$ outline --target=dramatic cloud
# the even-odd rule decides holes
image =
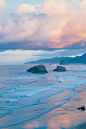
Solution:
[[[15,10],[8,9],[8,8],[5,3],[4,0],[0,0],[0,47],[3,49],[10,48],[11,45],[13,50],[13,48],[32,49],[41,49],[58,48],[62,48],[66,46],[70,46],[75,43],[77,46],[75,45],[78,49],[78,41],[79,43],[79,48],[82,47],[86,47],[86,0],[81,0],[83,1],[77,0],[50,0],[44,0],[42,6],[40,5],[36,5],[22,4],[18,6]]]

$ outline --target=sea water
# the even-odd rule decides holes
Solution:
[[[49,73],[43,74],[35,74],[27,72],[26,70],[35,65],[26,64],[28,65],[18,65],[0,66],[0,128],[7,128],[11,127],[11,129],[16,125],[16,129],[18,129],[17,126],[18,125],[23,123],[29,121],[39,118],[47,113],[53,111],[51,110],[57,109],[63,105],[67,103],[75,96],[81,92],[81,88],[80,90],[76,90],[76,88],[82,87],[82,85],[86,84],[86,65],[65,65],[67,71],[63,72],[54,72],[53,69],[55,69],[57,65],[58,64],[53,64],[51,65],[47,64],[43,64],[45,65],[48,72]],[[82,90],[86,90],[85,86]],[[55,96],[58,95],[58,97]],[[57,114],[60,115],[62,114]]]

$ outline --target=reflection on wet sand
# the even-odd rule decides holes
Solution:
[[[27,123],[25,126],[25,128],[33,128],[31,129],[36,128],[40,127],[39,126],[39,123],[37,122],[36,122],[32,124],[29,124],[29,127]]]
[[[84,123],[86,120],[86,113],[85,113],[86,111],[77,110],[77,107],[84,106],[82,105],[86,106],[85,104],[86,100],[85,95],[86,97],[86,91],[82,91],[84,90],[83,89],[83,87],[86,85],[83,85],[82,88],[77,88],[76,90],[78,91],[81,90],[82,92],[78,94],[74,97],[71,99],[69,100],[71,101],[58,108],[54,109],[51,111],[36,119],[28,121],[24,123],[23,123],[13,126],[6,128],[3,129],[85,129],[83,128],[78,128],[82,126],[78,124]],[[54,101],[53,100],[55,100],[55,97],[55,96],[53,96],[54,98],[52,99],[50,97],[51,102],[50,100],[50,103],[56,103],[56,101]],[[49,101],[48,98],[44,100],[48,101],[47,102]],[[57,96],[59,97],[59,95],[56,95]],[[77,125],[78,125],[79,125],[78,127]],[[33,112],[32,113],[33,115]]]
[[[55,109],[35,120],[27,122],[24,126],[25,129],[64,129],[62,128],[67,129],[74,129],[77,125],[82,123],[85,122],[86,116],[85,111],[83,111],[77,110],[77,107],[84,105],[86,101],[85,97],[86,93],[86,91],[84,92],[82,92],[77,95],[70,100],[71,101],[65,104],[61,107]]]

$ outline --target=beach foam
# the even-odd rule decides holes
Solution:
[[[67,109],[68,111],[69,106],[64,106],[71,102],[72,99],[82,92],[86,90],[85,83],[86,85],[86,80],[85,76],[86,72],[85,70],[86,66],[85,65],[81,65],[79,71],[75,65],[70,66],[70,65],[67,66],[67,70],[69,68],[70,70],[66,72],[54,72],[52,71],[53,67],[51,64],[51,70],[49,67],[49,73],[45,74],[37,74],[27,73],[26,70],[28,66],[26,65],[21,65],[23,66],[10,66],[10,68],[6,66],[3,66],[1,73],[0,90],[0,111],[1,109],[0,118],[0,128],[12,128],[16,127],[16,129],[20,128],[18,124],[22,125],[22,123],[27,122],[32,125],[35,120],[35,119],[39,118],[40,122],[42,115],[44,119],[46,117],[46,121],[44,125],[47,129],[49,117],[47,117],[47,114],[52,114],[50,117],[51,119],[50,121],[54,122],[52,118],[57,114],[57,119],[59,120],[60,118],[60,124],[61,124],[62,121],[60,117],[62,116],[65,117],[65,114],[69,113],[72,118],[71,114],[75,109],[76,108],[77,109],[78,103],[77,104],[77,106],[73,107],[75,103],[73,103],[73,106],[71,105],[70,111],[66,112]],[[77,98],[72,101],[81,103],[81,98]],[[61,129],[61,125],[60,125],[58,129]],[[39,122],[39,126],[42,123],[43,119],[40,124]],[[74,123],[73,118],[71,122],[70,118],[71,123],[73,121]],[[16,67],[16,73],[15,71],[15,67]],[[54,112],[53,111],[57,113],[53,114]],[[72,124],[75,126],[75,123]],[[58,112],[55,111],[59,110]],[[75,114],[77,114],[76,111]],[[55,129],[58,127],[54,126],[56,127]],[[69,112],[72,111],[71,113]],[[78,122],[77,125],[79,124]],[[50,129],[50,125],[49,128]]]

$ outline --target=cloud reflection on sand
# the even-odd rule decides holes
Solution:
[[[77,107],[84,105],[85,105],[86,100],[85,98],[86,94],[86,90],[85,92],[82,92],[80,93],[70,100],[71,101],[67,103],[61,107],[60,107],[57,109],[55,109],[48,113],[33,121],[28,122],[25,126],[26,129],[30,128],[31,129],[41,129],[41,127],[45,127],[46,125],[46,129],[63,129],[61,128],[68,129],[72,129],[77,125],[81,123],[85,122],[85,118],[86,118],[85,112],[77,110]],[[79,128],[74,128],[77,129]],[[80,127],[79,129],[81,129]]]

